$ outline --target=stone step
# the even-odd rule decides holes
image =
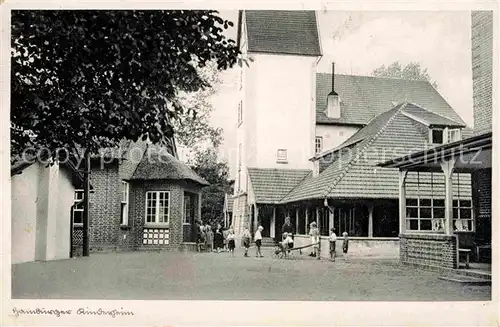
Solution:
[[[468,276],[460,275],[456,274],[458,275],[445,275],[438,277],[439,279],[453,282],[462,284],[475,285],[491,285],[491,280],[472,277]]]

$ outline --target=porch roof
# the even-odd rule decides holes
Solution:
[[[312,174],[312,170],[292,169],[277,169],[255,168],[248,168],[248,173],[254,197],[255,197],[255,203],[265,203],[269,204],[273,203],[277,203],[284,197],[303,180],[308,176]]]
[[[460,171],[471,171],[483,168],[491,168],[492,146],[492,132],[487,133],[475,136],[459,141],[442,145],[432,148],[412,153],[408,155],[395,158],[379,164],[380,167],[405,169],[413,171],[441,171],[440,163],[446,160],[452,159],[456,159],[455,170]]]

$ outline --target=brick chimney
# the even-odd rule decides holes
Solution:
[[[332,63],[332,72],[331,76],[332,80],[332,88],[330,93],[328,94],[327,99],[327,108],[326,113],[328,117],[333,118],[340,118],[340,100],[339,96],[335,91],[335,87],[334,83],[335,77],[335,63]]]

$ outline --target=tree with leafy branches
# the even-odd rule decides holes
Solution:
[[[427,71],[427,68],[422,68],[419,62],[411,62],[404,66],[401,65],[399,61],[395,61],[388,66],[383,65],[373,71],[371,75],[381,77],[397,78],[411,80],[423,80],[428,81],[432,84],[434,88],[437,88],[437,82],[433,81]]]
[[[83,238],[83,256],[89,256],[88,232],[90,155],[99,153],[100,149],[117,147],[122,139],[135,141],[140,138],[148,139],[155,144],[166,144],[174,138],[174,122],[186,113],[195,116],[196,106],[186,108],[179,94],[183,92],[195,92],[211,86],[199,72],[212,61],[218,70],[228,69],[238,62],[240,52],[235,41],[227,38],[223,31],[234,24],[222,18],[214,10],[192,11],[181,10],[171,11],[50,10],[36,11],[21,10],[11,12],[11,157],[16,159],[28,149],[37,157],[42,149],[45,156],[57,160],[61,149],[78,150],[78,155],[85,159]]]
[[[11,110],[11,149],[14,156],[27,148],[44,149],[54,157],[58,148],[70,149],[77,147],[96,154],[100,148],[117,146],[122,139],[136,140],[140,138],[147,138],[154,143],[168,142],[174,134],[174,123],[184,115],[196,115],[197,107],[186,107],[180,94],[199,91],[210,87],[210,81],[205,80],[200,70],[213,63],[218,71],[228,69],[238,62],[239,54],[235,41],[227,38],[223,31],[234,24],[220,17],[217,11],[188,11],[184,10],[168,11],[56,11],[12,11]]]
[[[173,120],[173,127],[177,143],[180,147],[190,149],[197,151],[198,145],[207,145],[217,147],[222,143],[222,129],[212,126],[210,122],[210,116],[214,109],[211,98],[216,92],[221,82],[216,63],[212,60],[204,67],[198,70],[199,75],[211,86],[199,90],[196,92],[179,92],[178,98],[183,107],[189,109],[179,114],[179,119]]]
[[[223,224],[223,209],[225,194],[232,194],[232,183],[229,178],[229,167],[227,162],[219,160],[217,149],[211,147],[196,152],[189,162],[191,168],[210,183],[210,185],[202,189],[202,219],[204,223],[206,222],[215,227],[218,223]]]

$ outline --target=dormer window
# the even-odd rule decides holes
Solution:
[[[434,128],[430,130],[430,142],[433,144],[443,144],[444,142],[444,130],[439,128]]]
[[[447,132],[448,139],[448,143],[456,142],[461,140],[461,130],[459,129],[448,129],[448,134]]]

